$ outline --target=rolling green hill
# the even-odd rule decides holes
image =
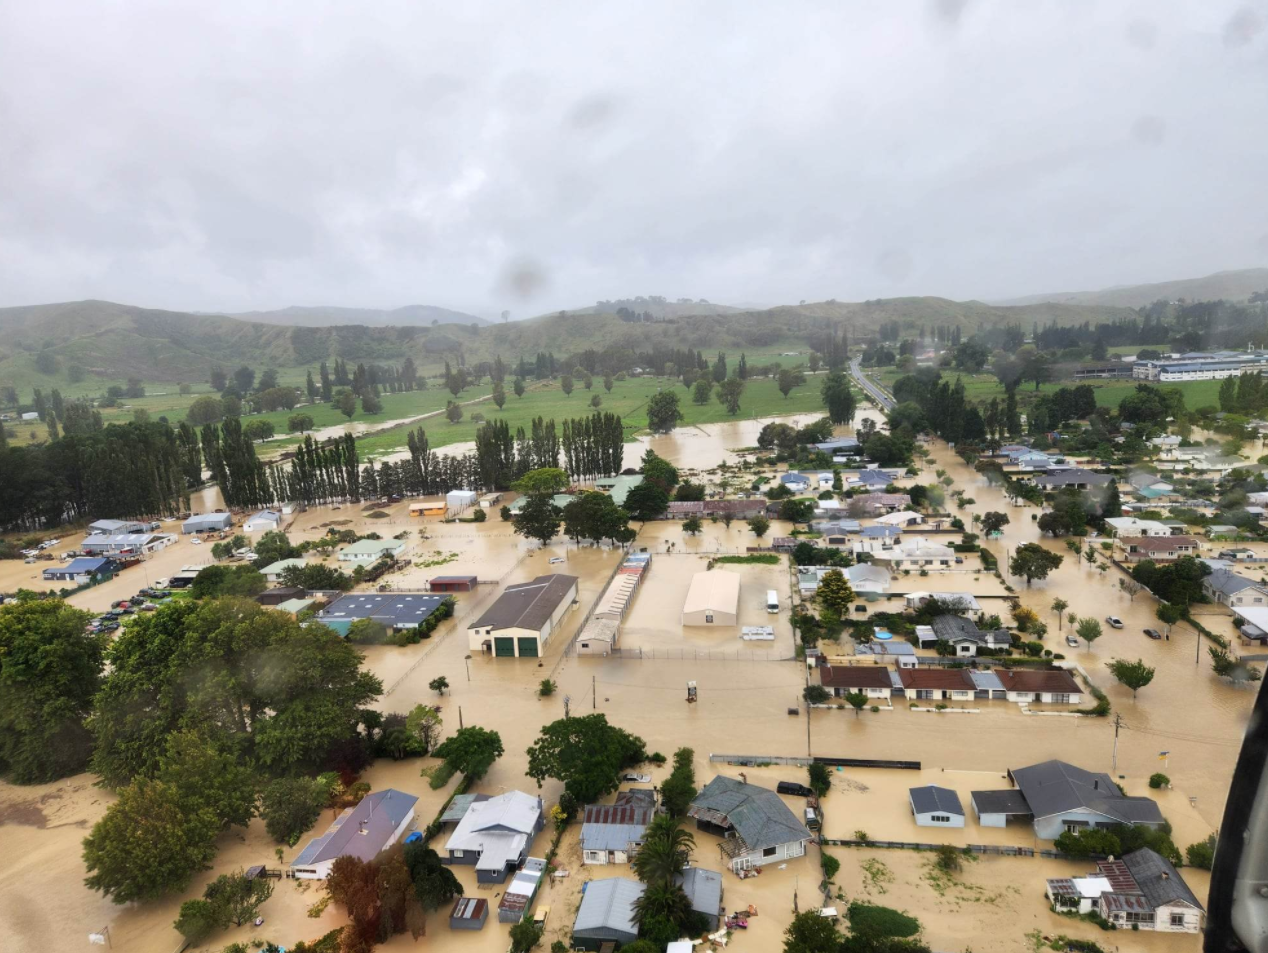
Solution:
[[[1219,272],[1205,277],[1129,286],[1122,286],[1096,291],[1053,293],[1023,297],[1000,303],[1006,305],[1031,305],[1044,302],[1080,305],[1144,307],[1158,300],[1173,301],[1183,298],[1189,301],[1211,301],[1216,300],[1243,301],[1256,292],[1268,291],[1268,267]]]
[[[293,306],[279,310],[236,313],[223,315],[249,322],[289,326],[322,327],[345,325],[390,326],[429,326],[433,324],[477,324],[483,326],[491,322],[474,315],[430,305],[408,305],[393,309],[378,309],[325,306]]]
[[[399,327],[372,327],[358,324],[315,327],[268,324],[223,316],[155,310],[99,300],[0,309],[0,386],[60,388],[65,396],[101,393],[106,385],[134,376],[151,383],[194,383],[206,380],[212,366],[278,367],[284,379],[302,379],[303,371],[323,360],[398,363],[410,355],[423,373],[435,371],[446,361],[473,363],[500,355],[509,362],[547,350],[561,357],[588,349],[623,348],[636,352],[656,345],[747,352],[753,360],[774,360],[781,351],[805,351],[808,340],[832,327],[844,327],[855,341],[874,332],[880,323],[898,320],[906,330],[939,324],[960,325],[966,332],[1011,323],[1057,322],[1063,324],[1107,320],[1130,313],[1127,309],[1042,303],[1009,308],[923,296],[852,303],[829,301],[757,311],[686,315],[645,323],[626,322],[612,314],[563,312],[519,322],[480,327],[465,323]],[[41,350],[51,351],[57,369],[45,375],[35,365]],[[68,372],[74,365],[84,370],[87,379],[77,385],[69,381]]]

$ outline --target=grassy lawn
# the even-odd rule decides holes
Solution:
[[[1050,394],[1062,387],[1071,387],[1086,383],[1094,388],[1098,406],[1116,408],[1123,398],[1135,390],[1139,381],[1119,379],[1113,380],[1064,381],[1042,384],[1037,394]],[[1186,408],[1191,410],[1205,406],[1218,406],[1218,392],[1221,381],[1193,381],[1161,385],[1177,388],[1184,392]],[[975,375],[962,374],[958,375],[963,382],[967,399],[974,401],[988,401],[993,397],[1005,400],[1005,391],[993,374],[984,373]],[[1033,383],[1027,383],[1018,390],[1019,404],[1023,409],[1035,400],[1036,392]],[[895,381],[903,375],[894,368],[886,368],[879,375],[881,382],[891,389]],[[943,378],[955,382],[956,372],[943,370]]]
[[[679,384],[643,377],[616,383],[610,395],[604,391],[600,380],[596,379],[593,390],[588,392],[578,383],[571,396],[564,395],[556,380],[537,383],[520,399],[509,393],[505,406],[500,413],[490,400],[464,410],[464,419],[454,425],[441,418],[395,427],[367,435],[358,441],[361,456],[380,455],[403,449],[408,431],[419,426],[424,427],[433,448],[473,440],[479,424],[471,421],[472,413],[483,414],[486,420],[505,419],[512,431],[521,426],[528,430],[534,417],[554,418],[560,425],[564,419],[584,416],[594,412],[589,403],[591,395],[597,394],[603,399],[599,410],[620,414],[628,438],[647,427],[646,403],[658,389],[674,386],[679,394],[684,426],[738,419],[820,411],[819,378],[811,377],[804,386],[795,389],[786,400],[772,379],[749,380],[741,399],[741,410],[733,419],[715,397],[702,407],[691,402],[689,392]],[[466,400],[478,395],[469,390],[464,392],[461,399]]]

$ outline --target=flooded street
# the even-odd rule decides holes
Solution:
[[[457,595],[457,614],[420,645],[366,647],[366,667],[384,681],[380,710],[404,712],[421,703],[442,705],[445,733],[473,723],[500,732],[506,752],[478,787],[483,792],[538,789],[525,775],[526,751],[545,722],[597,710],[668,757],[682,745],[694,748],[698,784],[741,769],[709,760],[711,754],[869,757],[920,760],[922,772],[838,771],[825,806],[825,836],[848,837],[863,828],[874,838],[916,839],[905,799],[909,785],[936,782],[963,792],[993,785],[1006,769],[1058,757],[1104,772],[1114,768],[1114,719],[1026,716],[1004,701],[985,703],[977,715],[911,711],[904,699],[877,713],[804,708],[805,667],[794,657],[789,613],[794,583],[788,565],[723,565],[741,576],[739,625],[773,625],[774,642],[744,642],[737,628],[681,627],[682,604],[691,576],[719,554],[738,553],[757,543],[745,523],[705,522],[701,536],[688,538],[672,520],[645,525],[633,545],[655,555],[623,625],[620,657],[575,656],[565,650],[620,561],[620,552],[564,543],[533,550],[493,513],[485,523],[445,523],[408,516],[408,501],[383,508],[388,516],[371,520],[362,506],[314,507],[285,525],[293,541],[316,538],[331,524],[391,536],[408,530],[410,568],[387,578],[396,589],[421,588],[433,575],[470,573],[495,584]],[[1022,580],[1005,578],[1050,627],[1044,644],[1077,663],[1108,696],[1120,717],[1116,772],[1131,793],[1143,793],[1149,773],[1165,770],[1175,788],[1158,796],[1182,848],[1216,828],[1254,693],[1217,680],[1191,628],[1176,625],[1169,641],[1151,642],[1141,628],[1157,625],[1148,595],[1131,599],[1118,588],[1119,570],[1087,566],[1059,541],[1040,539],[1031,507],[1015,507],[943,445],[936,445],[916,482],[933,483],[940,467],[975,501],[960,516],[997,510],[1011,516],[1003,538],[987,544],[1001,561],[1020,543],[1036,541],[1066,557],[1060,569],[1028,590]],[[85,774],[40,788],[0,787],[0,822],[8,851],[0,867],[0,948],[19,951],[78,948],[87,932],[109,924],[116,949],[171,953],[180,943],[171,925],[179,906],[219,872],[278,859],[260,821],[223,835],[216,863],[184,895],[150,905],[117,907],[83,887],[79,842],[113,798]],[[1147,934],[1126,938],[1050,914],[1040,898],[1045,877],[1085,873],[1087,865],[1027,858],[985,857],[967,864],[958,886],[930,882],[925,854],[829,847],[843,863],[837,881],[843,895],[905,908],[919,916],[934,948],[1023,951],[1029,930],[1088,937],[1125,950],[1196,951],[1199,938]],[[567,613],[539,659],[494,658],[468,650],[466,628],[506,586],[552,571],[579,577],[578,608]],[[810,855],[746,881],[724,874],[728,909],[755,904],[761,913],[727,947],[744,953],[776,950],[793,907],[817,906],[817,847]],[[684,469],[706,471],[737,459],[733,450],[755,444],[761,420],[688,429],[627,444],[626,463],[634,467],[648,445]],[[197,949],[217,950],[233,940],[270,939],[283,944],[316,937],[343,921],[333,906],[314,919],[305,914],[320,892],[284,880],[264,909],[264,926],[226,930]],[[583,879],[628,874],[628,867],[582,868],[575,824],[561,843],[560,862],[570,873],[537,901],[553,906],[543,950],[555,939],[567,941]],[[137,569],[71,600],[93,609],[139,588],[142,575],[166,575],[183,564],[210,560],[209,548],[182,539]],[[895,578],[894,591],[968,591],[983,597],[988,611],[1006,615],[1003,584],[968,561],[957,572]],[[446,797],[418,775],[430,761],[377,762],[364,777],[377,788],[391,785],[419,796],[419,828],[426,824]],[[443,910],[429,918],[427,944],[436,950],[493,953],[506,949],[506,928],[493,917],[480,934],[451,933]],[[1060,596],[1081,616],[1119,615],[1127,625],[1078,650],[1067,648],[1049,605]],[[1114,657],[1142,658],[1158,672],[1134,702],[1104,667]],[[947,843],[1034,843],[1028,828],[986,832],[973,823],[963,832],[933,832]],[[804,779],[804,768],[747,769],[754,783]],[[716,839],[697,833],[696,862],[720,870]],[[780,593],[781,613],[765,612],[767,589]],[[441,699],[427,685],[440,674],[452,687]],[[1205,898],[1205,876],[1185,869],[1192,888]],[[211,492],[194,503],[195,512],[215,509],[219,502]],[[541,792],[548,805],[557,802],[561,786],[549,781]],[[395,937],[384,950],[414,949],[408,935]],[[49,565],[1,567],[25,577]],[[536,693],[546,677],[558,684],[548,699]],[[549,828],[533,846],[537,857],[549,847]],[[698,687],[698,703],[686,703],[688,680]],[[1227,633],[1219,609],[1206,624]],[[496,905],[497,889],[477,893]],[[303,842],[282,852],[286,864]],[[470,868],[456,868],[469,888]],[[776,521],[771,537],[790,529]]]

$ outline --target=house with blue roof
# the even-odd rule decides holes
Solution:
[[[370,861],[397,842],[414,819],[418,797],[393,789],[369,793],[356,806],[345,809],[322,835],[311,840],[291,865],[292,876],[298,879],[326,879],[336,859],[343,856],[353,856],[363,861]]]
[[[115,560],[105,557],[79,557],[62,566],[52,567],[43,571],[43,580],[68,582],[78,585],[88,581],[94,576],[108,578],[118,572],[121,567]]]

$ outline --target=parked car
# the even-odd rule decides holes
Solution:
[[[633,783],[651,783],[651,776],[646,774],[628,773],[623,776],[623,781]]]
[[[1151,628],[1144,629],[1144,634],[1151,639],[1156,640],[1160,640],[1162,637],[1160,633],[1156,630]]]
[[[1066,635],[1065,640],[1067,646],[1074,647],[1078,647],[1079,641],[1075,636],[1071,635]]]
[[[1105,621],[1113,628],[1117,629],[1121,629],[1124,627],[1124,623],[1117,617],[1111,615],[1106,617]]]
[[[565,562],[565,559],[562,557],[551,557],[547,562],[552,565],[557,564],[561,564]]]
[[[808,797],[812,795],[813,791],[810,787],[796,782],[786,781],[781,781],[777,783],[777,793],[802,797]]]
[[[202,539],[197,536],[192,536],[190,542],[194,545],[198,545],[202,544]]]

